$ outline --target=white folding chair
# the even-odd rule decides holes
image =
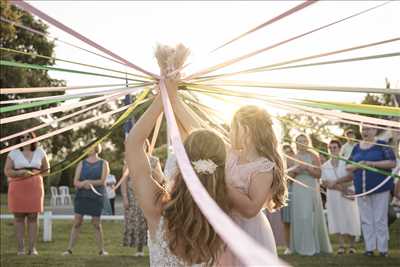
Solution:
[[[51,206],[54,207],[60,205],[62,205],[62,198],[61,196],[58,192],[57,188],[53,186],[50,187],[51,194],[51,198],[50,203],[51,201]]]
[[[63,205],[70,205],[72,202],[71,197],[69,193],[69,187],[67,186],[61,186],[59,187],[60,197],[61,195]]]

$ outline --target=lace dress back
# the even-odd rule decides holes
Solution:
[[[164,217],[161,217],[154,238],[149,237],[148,242],[149,249],[150,255],[150,266],[153,267],[191,267],[183,263],[178,257],[171,253],[169,249],[168,244],[165,238]],[[205,265],[200,264],[190,265],[196,267],[200,267]]]

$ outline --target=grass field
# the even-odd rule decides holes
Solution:
[[[144,258],[133,257],[134,249],[121,246],[123,226],[122,221],[107,221],[103,222],[103,227],[105,235],[105,246],[110,255],[105,257],[97,255],[98,250],[95,244],[94,233],[90,221],[85,221],[77,244],[73,251],[74,255],[66,257],[60,255],[66,249],[68,241],[71,225],[71,221],[53,221],[53,242],[45,242],[41,241],[43,235],[40,228],[39,239],[37,247],[40,255],[36,257],[30,256],[16,256],[16,245],[14,228],[11,220],[1,220],[0,226],[1,234],[0,262],[2,267],[27,266],[55,266],[84,267],[88,266],[103,267],[126,266],[149,266],[148,252]],[[400,219],[390,227],[390,256],[387,258],[377,257],[366,257],[362,255],[363,249],[363,243],[357,243],[357,247],[358,251],[356,255],[349,255],[339,256],[334,254],[309,257],[296,255],[286,256],[282,255],[283,248],[279,248],[280,255],[286,261],[293,266],[309,267],[318,266],[340,266],[363,267],[373,266],[379,267],[400,266]],[[1,210],[3,214],[7,210],[2,200]],[[331,238],[335,250],[336,252],[337,246],[335,239]]]

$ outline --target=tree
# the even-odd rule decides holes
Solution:
[[[331,127],[337,127],[338,125],[334,122],[314,116],[310,116],[294,114],[289,113],[289,114],[279,117],[282,123],[283,135],[283,142],[292,143],[293,141],[293,136],[298,133],[305,133],[309,135],[312,142],[312,146],[318,149],[326,151],[327,149],[326,143],[321,140],[328,139],[332,138]]]
[[[54,43],[50,41],[45,37],[16,27],[10,24],[4,23],[0,23],[0,29],[1,33],[0,38],[0,47],[9,48],[25,52],[35,53],[47,56],[52,56],[54,51]],[[64,81],[51,78],[46,70],[36,70],[8,67],[1,67],[0,88],[27,87],[58,86],[66,85]],[[33,18],[30,14],[17,8],[5,0],[0,0],[0,16],[19,23],[25,25],[38,31],[46,33],[48,26],[42,22]],[[2,60],[14,61],[35,64],[53,65],[54,61],[49,59],[33,57],[32,56],[2,51],[1,56]],[[0,136],[4,137],[8,135],[39,124],[40,120],[29,120],[29,121],[10,123],[2,126],[0,130]],[[0,99],[2,101],[22,98],[17,94],[1,94]],[[9,112],[0,114],[0,118],[11,116],[27,112],[27,110],[19,110],[14,112]],[[0,162],[0,170],[3,178],[4,177],[3,170],[6,155],[1,155]],[[49,93],[34,94],[34,96],[56,95],[61,94],[58,92]],[[0,144],[1,148],[10,145],[10,141]],[[0,188],[4,190],[6,186],[4,183],[5,179],[2,179],[3,183]],[[44,107],[30,108],[29,111],[38,110]],[[33,94],[23,94],[24,98],[33,96]]]

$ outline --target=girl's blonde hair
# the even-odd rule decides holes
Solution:
[[[248,131],[249,137],[253,143],[259,155],[275,163],[275,166],[273,170],[273,179],[271,187],[272,191],[272,198],[267,200],[266,207],[271,210],[280,208],[286,205],[287,195],[286,177],[284,171],[284,166],[282,158],[278,151],[278,142],[272,127],[272,121],[270,115],[265,110],[253,105],[241,107],[234,115],[232,126],[236,129],[235,133],[237,134],[237,130],[239,126],[246,128]],[[232,144],[233,148],[238,147],[238,137],[233,135],[234,144]]]
[[[162,197],[163,205],[163,215],[166,220],[166,236],[171,252],[180,258],[188,265],[200,263],[205,263],[211,266],[215,264],[217,259],[224,249],[224,243],[215,231],[197,206],[180,173],[176,176],[174,185],[169,193],[164,192]],[[218,166],[213,174],[201,173],[197,173],[198,178],[209,194],[224,212],[229,212],[225,178],[225,166],[226,154],[225,145],[219,135],[212,131],[208,130],[198,130],[191,133],[186,140],[184,144],[186,152],[191,162],[199,160],[211,160]]]

